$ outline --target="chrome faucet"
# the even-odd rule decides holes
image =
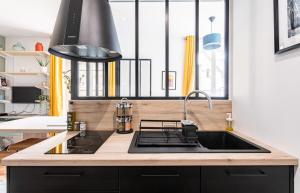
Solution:
[[[187,111],[186,104],[188,101],[190,96],[194,94],[199,93],[205,96],[208,100],[208,105],[209,109],[212,109],[213,107],[211,98],[206,92],[199,90],[194,90],[196,91],[192,91],[185,97],[184,104],[184,120],[187,120]]]

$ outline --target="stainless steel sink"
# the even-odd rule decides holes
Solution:
[[[203,147],[203,148],[207,149],[206,152],[210,152],[229,153],[270,153],[270,151],[253,143],[234,134],[224,131],[201,131],[197,132],[199,142]]]

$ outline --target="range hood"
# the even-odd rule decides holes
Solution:
[[[108,0],[62,0],[58,14],[52,37],[50,42],[49,51],[52,54],[69,60],[91,62],[108,62],[118,60],[122,58],[120,51],[120,47],[116,31],[110,6]]]

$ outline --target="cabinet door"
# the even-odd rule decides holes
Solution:
[[[120,193],[200,193],[200,167],[124,167],[120,169]]]
[[[290,187],[290,179],[292,175],[290,175],[290,167],[203,167],[201,173],[201,193],[292,193],[293,191],[292,187]]]
[[[101,193],[118,192],[119,187],[118,180],[118,168],[108,167],[9,167],[8,174],[9,193]]]

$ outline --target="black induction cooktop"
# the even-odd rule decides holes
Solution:
[[[45,153],[48,154],[94,154],[103,144],[111,135],[114,131],[86,131],[83,133],[81,133],[77,135],[63,143],[53,148],[47,152]]]

